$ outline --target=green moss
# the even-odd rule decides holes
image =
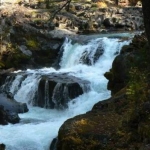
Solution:
[[[39,43],[37,42],[38,41],[33,38],[31,38],[27,40],[26,45],[27,45],[29,49],[34,50],[38,49],[39,45]]]

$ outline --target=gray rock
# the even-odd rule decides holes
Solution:
[[[76,77],[69,75],[67,74],[69,73],[64,73],[60,74],[52,73],[53,74],[43,76],[39,83],[38,87],[38,91],[33,105],[41,107],[49,108],[53,109],[51,108],[63,109],[67,107],[68,101],[69,101],[77,97],[87,90],[88,91],[89,89],[87,88],[89,83],[88,81],[82,80]]]
[[[8,123],[12,123],[13,124],[18,123],[20,119],[17,113],[13,112],[6,111],[4,107],[1,105],[0,106],[0,124],[3,125],[7,125]],[[3,145],[0,145],[0,149],[1,147]]]
[[[0,105],[4,107],[4,110],[7,110],[8,112],[23,113],[28,111],[27,105],[24,103],[20,103],[11,98],[10,97],[12,96],[8,95],[8,98],[6,94],[2,94],[1,92],[0,97]]]
[[[23,51],[21,52],[28,56],[32,56],[32,52],[30,50],[29,51],[25,45],[20,45],[22,46],[19,46],[20,51]]]

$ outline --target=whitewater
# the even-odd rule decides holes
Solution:
[[[5,144],[7,150],[48,150],[50,146],[51,141],[58,135],[58,131],[60,127],[67,119],[86,112],[92,109],[93,105],[99,101],[106,99],[110,97],[110,91],[107,90],[107,80],[104,76],[104,73],[108,71],[111,67],[113,61],[115,57],[119,52],[123,45],[129,45],[130,40],[123,41],[118,38],[112,38],[102,37],[100,38],[94,38],[88,41],[84,44],[74,43],[74,45],[70,39],[66,39],[62,47],[63,51],[62,57],[60,61],[60,69],[56,70],[53,68],[45,68],[33,70],[29,69],[23,72],[27,75],[27,78],[22,82],[20,88],[19,85],[21,80],[23,76],[19,72],[13,73],[17,75],[14,81],[10,84],[9,91],[14,94],[15,99],[20,102],[25,102],[28,104],[29,112],[23,114],[19,114],[20,119],[21,117],[20,123],[14,125],[10,124],[3,126],[0,125],[0,142]],[[76,98],[68,102],[68,108],[62,110],[54,109],[48,109],[36,107],[33,106],[34,101],[33,100],[34,94],[36,93],[41,75],[47,75],[53,73],[59,74],[64,73],[80,78],[89,82],[89,90],[84,90],[84,93]],[[99,48],[103,50],[103,54],[101,55],[95,61],[94,58],[96,52]],[[87,54],[90,64],[90,65],[85,64],[82,60],[83,54]]]

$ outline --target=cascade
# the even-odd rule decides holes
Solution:
[[[0,126],[0,142],[5,143],[7,147],[7,150],[48,150],[51,142],[57,135],[59,128],[65,120],[76,115],[84,113],[90,110],[95,103],[99,101],[110,97],[110,93],[107,89],[107,81],[103,75],[107,71],[111,68],[112,61],[119,52],[123,45],[127,45],[131,41],[122,41],[118,38],[109,38],[105,37],[101,38],[95,38],[86,42],[86,44],[80,44],[78,43],[72,44],[72,40],[66,39],[62,47],[63,51],[62,57],[60,63],[61,68],[58,71],[53,68],[45,68],[33,70],[30,69],[16,73],[11,77],[11,76],[6,79],[6,83],[2,87],[3,91],[6,91],[12,93],[15,99],[19,102],[27,103],[29,108],[29,113],[19,114],[21,119],[20,123],[14,125],[10,124],[6,126]]]

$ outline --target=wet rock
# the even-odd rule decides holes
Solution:
[[[58,138],[57,137],[53,139],[50,146],[50,150],[57,150],[57,146],[56,148]]]
[[[99,45],[99,46],[94,54],[91,52],[90,53],[87,51],[85,51],[82,55],[82,56],[79,61],[83,63],[83,64],[90,65],[94,65],[96,62],[100,57],[103,53],[104,51],[101,45]]]
[[[18,114],[14,112],[10,112],[6,110],[5,110],[4,106],[0,105],[0,124],[5,125],[7,125],[9,123],[16,124],[14,123],[19,123],[20,118],[19,118]]]
[[[84,87],[88,86],[88,82],[77,78],[77,77],[70,76],[67,74],[66,73],[62,74],[56,74],[54,73],[48,76],[45,76],[40,80],[38,88],[37,97],[34,104],[36,106],[48,108],[54,108],[54,107],[59,109],[64,108],[68,107],[67,106],[68,101],[69,101],[77,97],[82,94],[83,94],[84,91],[83,90]]]
[[[8,98],[7,95],[1,93],[0,96],[0,105],[2,105],[6,111],[7,109],[8,112],[23,113],[24,113],[28,111],[27,105],[24,103],[20,103],[11,98]]]
[[[38,86],[37,99],[34,104],[36,106],[48,108],[52,108],[50,109],[54,108],[54,104],[55,105],[53,101],[52,102],[53,91],[57,83],[52,81],[48,81],[43,79],[41,79]]]
[[[5,125],[7,124],[6,113],[6,111],[5,111],[3,106],[0,106],[0,124]]]
[[[7,120],[8,122],[13,124],[18,123],[19,123],[20,119],[17,113],[13,112],[7,112]]]
[[[6,147],[5,144],[1,143],[3,144],[0,144],[0,150],[5,150]]]
[[[8,94],[9,95],[1,93],[0,96],[0,124],[5,125],[9,123],[16,124],[14,123],[19,123],[20,119],[18,115],[18,113],[24,113],[28,111],[27,105],[24,103],[20,103],[14,100],[12,95]]]

